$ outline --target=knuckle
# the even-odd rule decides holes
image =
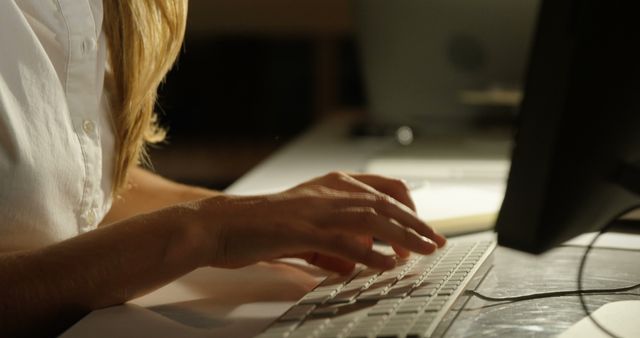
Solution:
[[[361,193],[357,193],[353,194],[353,196],[359,199],[363,200],[371,205],[371,208],[375,208],[379,198],[377,194],[372,193],[368,192],[363,192]]]
[[[308,190],[310,194],[315,196],[319,193],[325,192],[327,189],[327,187],[322,184],[318,183],[314,183],[314,184],[308,186],[309,190]]]
[[[392,198],[386,195],[382,194],[378,194],[374,196],[374,202],[376,206],[376,208],[379,208],[383,210],[387,210],[394,204]]]
[[[410,190],[405,181],[404,180],[396,179],[391,179],[390,181],[392,188],[392,189],[396,190],[400,192],[407,192]]]
[[[324,209],[327,204],[327,200],[325,197],[315,194],[309,194],[311,195],[306,195],[298,197],[298,206],[301,208],[296,211],[305,210],[311,210]]]
[[[336,233],[329,236],[329,244],[333,246],[337,249],[344,250],[349,248],[352,244],[351,238],[348,236],[344,234],[340,233]]]
[[[348,194],[348,202],[354,207],[359,207],[364,209],[366,208],[373,209],[377,209],[378,198],[378,194],[373,193],[369,192],[352,192]]]
[[[329,196],[334,194],[335,192],[334,190],[326,186],[322,185],[319,185],[315,187],[316,192],[315,197],[323,199],[326,199],[326,196]]]
[[[365,214],[369,216],[367,217],[372,217],[377,216],[377,212],[376,212],[375,208],[371,207],[363,207],[359,209],[362,214]]]
[[[329,195],[332,191],[331,189],[321,184],[313,184],[306,187],[301,192],[300,197],[304,200],[316,200],[316,201],[324,199],[326,195]]]
[[[363,209],[359,214],[359,221],[365,225],[377,222],[378,216],[374,208],[363,208]]]
[[[347,176],[344,172],[338,171],[333,171],[325,175],[325,179],[326,178],[330,180],[343,180]]]
[[[413,239],[414,235],[413,231],[410,228],[406,227],[402,227],[403,231],[403,240],[406,242],[411,241],[409,240]]]

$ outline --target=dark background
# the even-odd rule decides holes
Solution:
[[[300,1],[290,0],[191,0],[185,45],[178,62],[159,91],[158,111],[163,125],[170,131],[166,143],[152,147],[151,156],[153,170],[178,181],[223,189],[266,157],[317,121],[337,111],[362,107],[364,101],[356,46],[351,29],[351,20],[347,1],[315,0]]]

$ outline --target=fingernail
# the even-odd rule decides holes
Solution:
[[[397,259],[395,255],[393,256],[385,256],[384,262],[385,270],[387,270],[391,269],[395,267],[397,263]]]
[[[428,238],[424,237],[421,237],[422,241],[422,245],[426,253],[432,253],[438,247],[437,243],[436,243]]]

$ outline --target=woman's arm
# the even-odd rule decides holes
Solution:
[[[212,247],[203,240],[204,235],[193,221],[176,222],[181,218],[186,218],[194,213],[185,206],[178,206],[152,214],[135,217],[109,227],[105,227],[48,247],[31,251],[0,254],[0,337],[37,336],[52,336],[61,332],[91,310],[125,302],[161,286],[199,266],[207,265]]]
[[[114,199],[112,206],[108,214],[106,215],[101,224],[105,225],[132,217],[139,214],[146,213],[164,208],[173,205],[208,197],[212,197],[221,194],[220,192],[193,186],[186,185],[174,182],[139,167],[132,169],[129,175],[128,185],[121,195]]]
[[[368,175],[353,176],[335,173],[312,180],[282,193],[258,196],[238,196],[222,195],[179,204],[150,213],[133,217],[45,248],[30,251],[0,254],[0,336],[17,336],[52,335],[61,331],[91,310],[121,303],[153,290],[198,267],[209,266],[233,268],[282,257],[302,257],[321,267],[344,273],[350,271],[357,262],[379,269],[389,269],[395,265],[395,259],[373,250],[370,238],[375,237],[393,244],[399,254],[406,254],[408,250],[428,255],[446,241],[418,218],[408,205],[412,205],[405,186],[400,182]]]

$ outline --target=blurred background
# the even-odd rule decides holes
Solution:
[[[318,122],[339,114],[352,116],[355,134],[383,134],[408,124],[416,134],[441,134],[471,126],[475,129],[511,126],[519,103],[523,76],[538,0],[455,0],[190,0],[189,15],[184,49],[177,65],[170,73],[160,90],[158,107],[163,125],[169,128],[168,141],[151,149],[151,157],[155,172],[176,180],[222,190],[282,146]]]
[[[168,141],[151,149],[151,157],[155,171],[176,180],[222,189],[316,121],[345,108],[352,111],[364,103],[348,2],[340,0],[191,0],[184,50],[177,65],[170,73],[160,91],[158,108],[163,125],[169,128]]]

